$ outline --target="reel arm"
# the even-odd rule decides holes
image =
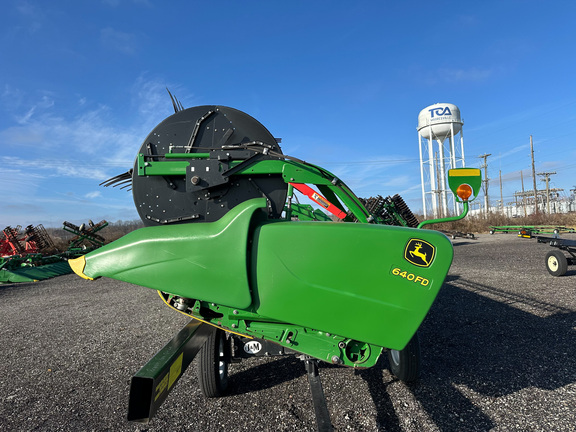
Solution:
[[[299,184],[312,184],[317,186],[326,199],[322,197],[315,201],[327,209],[331,205],[335,206],[339,211],[345,213],[345,208],[360,222],[367,223],[374,219],[347,185],[327,170],[305,162],[286,159],[277,159],[255,160],[246,154],[235,154],[229,151],[219,150],[208,153],[169,153],[162,156],[167,160],[161,161],[154,160],[157,156],[152,157],[139,154],[137,160],[137,176],[175,176],[186,177],[187,191],[191,189],[189,183],[200,189],[207,189],[230,182],[232,176],[246,177],[260,175],[279,176],[286,184],[297,188]],[[197,167],[191,168],[194,164],[204,166],[206,174],[195,175]],[[229,159],[239,156],[244,156],[245,160]],[[208,161],[207,165],[201,165],[198,161]],[[340,219],[352,220],[345,215]]]

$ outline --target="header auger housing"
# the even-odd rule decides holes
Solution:
[[[373,367],[384,349],[400,352],[410,344],[442,285],[452,261],[453,253],[451,242],[440,232],[414,229],[418,222],[400,197],[360,200],[344,182],[325,169],[283,154],[278,141],[255,119],[237,110],[221,106],[202,106],[181,110],[175,105],[176,113],[163,121],[145,139],[138,152],[133,169],[106,182],[106,186],[131,186],[136,207],[146,226],[70,263],[76,273],[90,280],[104,276],[156,289],[167,305],[189,316],[247,340],[253,339],[305,357],[353,367]],[[317,209],[296,202],[296,190],[317,203]]]

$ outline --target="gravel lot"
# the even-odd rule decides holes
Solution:
[[[337,431],[527,431],[576,431],[576,267],[571,267],[566,277],[554,278],[544,268],[544,257],[551,247],[510,234],[483,235],[474,240],[454,239],[455,260],[446,283],[420,331],[422,354],[422,377],[416,385],[408,386],[390,376],[385,359],[374,368],[361,371],[324,365],[320,371],[333,423]],[[314,415],[303,363],[292,357],[248,360],[231,366],[231,396],[214,400],[205,399],[199,389],[193,363],[155,417],[147,426],[125,421],[130,378],[189,320],[165,307],[154,291],[107,279],[86,282],[73,274],[37,283],[0,285],[0,431],[315,431]]]

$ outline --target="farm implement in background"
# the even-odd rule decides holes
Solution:
[[[560,238],[558,231],[553,231],[554,235],[551,237],[547,236],[535,235],[532,231],[526,230],[522,230],[518,235],[519,237],[529,239],[534,238],[540,243],[546,243],[555,249],[548,252],[545,257],[545,263],[547,271],[553,276],[557,277],[564,276],[568,270],[568,266],[576,265],[576,240]],[[575,231],[567,231],[571,233]]]
[[[537,225],[533,226],[527,225],[508,225],[504,226],[489,226],[490,231],[488,232],[491,234],[500,233],[516,233],[520,235],[529,234],[551,233],[555,234],[564,233],[576,233],[576,229],[571,227],[551,225]]]
[[[64,252],[60,252],[49,235],[41,224],[36,226],[29,225],[23,231],[21,226],[13,227],[9,226],[4,229],[0,238],[0,283],[33,282],[71,273],[73,272],[68,263],[68,258],[73,258],[103,245],[104,238],[94,233],[108,225],[105,220],[96,225],[91,222],[91,227],[87,229],[65,222],[63,230],[77,234],[70,242],[68,249]]]
[[[42,224],[36,226],[28,225],[23,232],[21,226],[14,227],[8,226],[3,230],[0,239],[0,256],[20,255],[42,253],[51,253],[56,251],[54,244]]]
[[[567,272],[569,264],[571,266],[576,265],[576,240],[563,239],[557,238],[552,238],[548,239],[538,239],[539,242],[547,242],[552,247],[557,249],[548,252],[545,258],[546,267],[549,273],[553,276],[564,276]]]
[[[449,170],[449,185],[464,209],[459,216],[419,223],[399,196],[359,199],[343,181],[323,168],[283,154],[278,142],[265,127],[244,112],[221,106],[203,106],[185,109],[173,99],[175,114],[162,121],[143,141],[132,169],[103,183],[107,186],[131,187],[136,209],[146,226],[70,262],[75,272],[86,279],[109,277],[157,290],[164,304],[193,320],[132,378],[128,414],[128,420],[148,423],[195,356],[199,353],[199,382],[206,397],[217,397],[226,393],[229,363],[256,356],[295,355],[305,362],[319,430],[332,430],[318,371],[318,361],[356,368],[373,367],[383,353],[387,353],[392,373],[408,382],[419,377],[420,354],[417,331],[444,281],[452,261],[453,249],[449,239],[438,231],[419,229],[427,224],[462,219],[468,211],[468,202],[476,197],[481,185],[480,170],[464,168]],[[299,203],[298,194],[310,199],[314,205]]]
[[[475,239],[475,234],[471,233],[470,232],[466,233],[459,231],[452,231],[438,230],[453,239],[460,238],[458,237],[470,239]]]
[[[82,224],[79,226],[66,221],[63,222],[63,230],[73,234],[73,238],[69,240],[69,245],[67,250],[68,254],[77,256],[87,253],[104,245],[106,239],[97,233],[108,226],[108,221],[103,220],[96,224],[91,220],[89,220],[88,225]]]
[[[57,255],[58,252],[52,240],[42,225],[33,226],[29,225],[23,231],[21,226],[13,227],[9,226],[3,229],[0,239],[0,283],[19,282],[29,282],[53,277],[71,272],[69,265],[64,259]]]

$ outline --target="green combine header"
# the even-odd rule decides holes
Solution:
[[[341,179],[323,168],[283,154],[278,141],[259,122],[243,112],[223,106],[203,106],[186,109],[175,103],[175,114],[162,121],[143,141],[131,170],[107,181],[105,186],[131,185],[134,202],[145,227],[70,262],[75,272],[86,279],[113,278],[156,290],[169,307],[195,320],[133,378],[128,419],[145,422],[150,419],[202,344],[200,383],[206,396],[220,396],[226,391],[228,363],[247,356],[294,354],[306,361],[320,425],[325,425],[316,361],[358,368],[373,367],[381,355],[387,351],[393,372],[403,380],[416,380],[419,368],[417,332],[444,281],[454,256],[451,241],[438,231],[418,229],[428,223],[460,219],[468,212],[468,202],[479,193],[480,171],[469,168],[450,170],[450,185],[464,205],[461,216],[419,223],[399,196],[359,199]],[[301,204],[296,196],[308,197],[313,204]]]

